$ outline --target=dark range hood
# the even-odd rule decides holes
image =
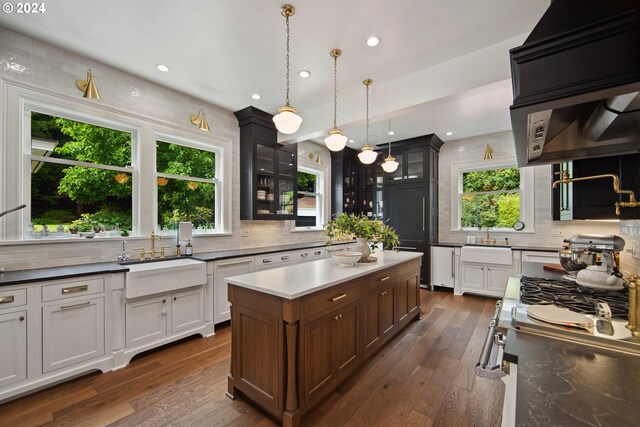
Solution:
[[[639,153],[640,146],[640,0],[554,0],[523,45],[510,51],[514,101],[510,108],[512,125],[516,147],[517,162],[519,166],[553,163],[569,160],[622,154]]]

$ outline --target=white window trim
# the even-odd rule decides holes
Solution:
[[[132,169],[127,168],[126,172],[132,173],[135,184],[132,189],[132,232],[129,238],[147,237],[157,221],[153,200],[155,196],[155,142],[159,135],[193,141],[219,153],[220,161],[216,160],[216,175],[221,181],[217,201],[220,211],[216,218],[217,236],[230,235],[232,230],[232,140],[215,135],[208,135],[204,139],[201,131],[185,128],[153,118],[113,108],[106,105],[22,83],[0,78],[0,99],[4,105],[2,121],[7,124],[0,136],[0,211],[25,203],[28,207],[11,215],[0,218],[0,245],[15,244],[41,244],[46,241],[40,239],[24,239],[31,216],[30,207],[30,175],[25,179],[25,175],[30,169],[30,146],[31,142],[30,109],[34,107],[37,111],[132,133]],[[46,242],[75,242],[81,240],[49,238]]]
[[[330,189],[329,169],[325,165],[320,165],[314,162],[307,162],[299,156],[298,172],[303,172],[316,174],[318,177],[317,187],[322,189],[322,192],[318,194],[320,202],[318,206],[319,219],[320,225],[315,227],[306,226],[304,227],[295,227],[295,221],[292,221],[292,232],[319,231],[326,230],[325,225],[329,217],[330,203],[329,193]]]
[[[158,193],[157,178],[162,177],[196,181],[207,183],[213,183],[215,186],[215,196],[216,203],[214,207],[215,227],[214,231],[210,233],[204,233],[194,234],[194,237],[201,236],[213,236],[223,234],[228,234],[224,227],[224,222],[218,224],[218,220],[223,214],[223,207],[219,200],[223,200],[224,194],[224,181],[222,173],[224,169],[224,156],[221,148],[190,138],[179,137],[173,134],[161,133],[156,133],[156,142],[159,141],[188,147],[204,151],[213,152],[215,155],[215,169],[214,174],[215,178],[211,179],[161,173],[157,171],[156,154],[155,147],[153,151],[154,174],[153,183],[154,188],[153,197],[154,215],[155,229],[160,229],[157,222],[158,214]]]
[[[451,207],[451,231],[477,231],[477,227],[461,227],[461,222],[460,213],[462,208],[460,195],[462,194],[462,174],[467,172],[491,169],[495,169],[516,167],[515,159],[511,158],[497,158],[497,159],[467,162],[455,162],[451,164],[451,191],[450,195]],[[520,168],[520,211],[521,215],[520,219],[525,225],[525,229],[521,231],[517,231],[511,228],[493,228],[491,229],[498,232],[529,233],[535,233],[534,212],[534,200],[535,196],[534,185],[534,169],[531,167]]]

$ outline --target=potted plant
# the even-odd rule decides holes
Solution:
[[[394,229],[378,219],[371,220],[364,214],[357,215],[353,214],[340,213],[333,219],[326,224],[326,234],[330,240],[326,244],[330,244],[335,240],[351,240],[355,238],[357,242],[355,249],[358,252],[362,252],[362,256],[360,262],[367,262],[371,253],[374,252],[378,243],[382,243],[384,249],[394,250],[399,244],[399,239]]]

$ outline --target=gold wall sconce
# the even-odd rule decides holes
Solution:
[[[202,107],[197,115],[191,114],[190,119],[191,123],[197,126],[198,126],[199,129],[203,131],[210,132],[210,129],[206,119],[205,114]]]
[[[491,147],[487,144],[484,155],[484,160],[491,160],[493,157],[493,148]]]
[[[76,83],[77,87],[83,92],[83,97],[91,99],[101,99],[100,94],[95,84],[94,78],[91,69],[88,69],[87,74],[86,80],[77,80]]]
[[[314,156],[315,158],[315,163],[322,165],[324,164],[321,155],[318,151],[314,151],[313,153],[308,153],[308,156],[310,160],[314,160]]]

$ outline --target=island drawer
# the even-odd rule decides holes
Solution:
[[[358,280],[343,284],[331,287],[308,296],[304,299],[303,308],[304,317],[309,317],[315,314],[323,312],[326,310],[333,310],[344,306],[353,301],[358,299],[360,294]]]
[[[398,277],[401,277],[407,274],[414,272],[415,270],[419,270],[421,265],[421,258],[419,258],[405,263],[398,266]]]
[[[104,278],[95,278],[93,279],[89,279],[74,281],[65,281],[65,282],[42,286],[42,302],[88,295],[104,292]]]
[[[368,287],[371,289],[379,285],[393,282],[397,277],[398,272],[397,268],[393,268],[387,269],[373,274],[369,276],[367,283]]]

